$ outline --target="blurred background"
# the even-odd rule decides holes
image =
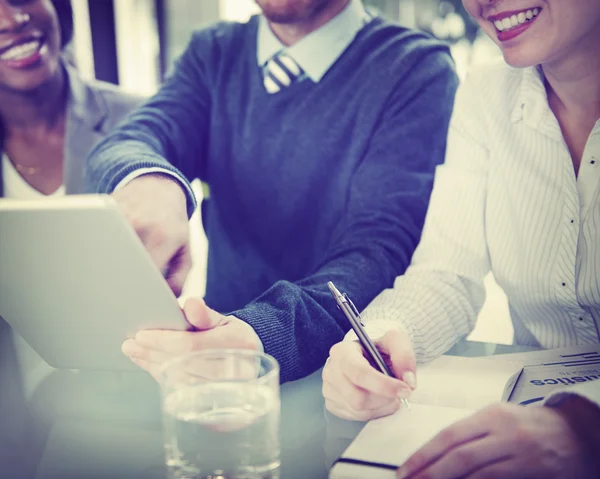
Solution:
[[[183,52],[193,31],[220,20],[244,22],[259,10],[253,0],[72,0],[74,9],[75,36],[69,52],[74,62],[85,77],[99,79],[117,84],[123,89],[145,95],[154,93],[178,56]],[[460,0],[362,0],[366,7],[373,12],[407,26],[425,31],[449,43],[461,79],[471,65],[490,61],[499,56],[499,51],[487,36],[483,35],[465,11]],[[486,280],[487,299],[471,339],[511,344],[513,334],[505,295],[490,276]],[[204,291],[207,242],[201,227],[199,212],[192,220],[192,237],[194,266],[183,295],[202,295]],[[203,194],[202,185],[194,184],[199,201]]]
[[[72,0],[75,14],[75,36],[71,53],[80,70],[89,78],[96,78],[118,84],[125,89],[144,94],[152,94],[173,65],[173,61],[182,53],[193,31],[220,20],[245,21],[259,10],[253,0]],[[500,53],[486,36],[480,35],[476,25],[469,18],[460,0],[363,0],[366,6],[373,12],[409,27],[424,30],[449,43],[461,78],[470,64],[485,61]]]

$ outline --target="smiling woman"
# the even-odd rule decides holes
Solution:
[[[450,124],[444,165],[438,167],[421,240],[405,274],[396,278],[393,288],[383,291],[363,312],[364,323],[381,337],[377,341],[393,369],[395,378],[386,377],[368,365],[361,350],[350,340],[334,346],[323,372],[326,407],[333,413],[349,419],[370,419],[396,411],[400,406],[397,393],[404,386],[398,379],[415,370],[415,361],[426,362],[443,353],[472,330],[484,299],[483,278],[491,271],[507,294],[516,344],[542,348],[591,345],[600,343],[600,70],[600,3],[596,0],[463,0],[465,7],[481,27],[500,48],[508,65],[498,62],[472,69],[459,87]],[[395,477],[451,479],[459,477],[545,478],[600,477],[600,381],[572,385],[552,393],[533,408],[503,404],[488,407],[448,427],[406,461]],[[360,378],[353,378],[358,364],[367,366]]]
[[[112,86],[98,82],[85,82],[74,68],[66,63],[62,53],[73,34],[73,15],[70,0],[0,0],[0,197],[22,199],[83,192],[83,162],[87,153],[97,141],[107,134],[109,130],[139,103],[140,98],[120,92]],[[18,452],[25,449],[23,429],[26,423],[26,402],[38,384],[51,370],[23,340],[11,331],[6,322],[0,316],[0,416],[2,423],[0,438],[0,471],[11,477],[27,477],[20,468],[25,464],[35,467],[34,460],[23,461]]]
[[[76,71],[67,65],[62,55],[62,49],[70,42],[73,32],[73,11],[69,0],[28,0],[16,2],[8,0],[0,0],[0,137],[3,155],[0,190],[6,196],[26,196],[62,192],[62,186],[67,180],[67,189],[76,192],[82,191],[80,178],[81,170],[70,164],[70,145],[64,145],[69,135],[69,120],[75,120],[75,113],[82,114],[80,120],[88,119],[83,110],[77,109],[77,102],[85,99],[86,87],[95,92],[87,99],[96,100],[96,107],[111,110],[117,105],[117,113],[120,117],[137,102],[136,98],[119,93],[113,88],[99,83],[85,84]],[[77,147],[79,156],[83,156],[97,138],[80,138]]]
[[[2,170],[10,170],[1,176],[5,184],[12,176],[12,167],[26,183],[44,195],[59,190],[63,182],[62,154],[67,96],[66,91],[66,72],[61,66],[61,50],[71,39],[73,26],[71,6],[69,0],[11,2],[0,0],[0,119],[3,156]],[[8,184],[0,185],[0,194],[5,188],[9,194],[18,182],[12,181]],[[36,140],[32,146],[29,140]]]

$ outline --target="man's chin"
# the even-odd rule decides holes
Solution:
[[[330,0],[299,0],[294,2],[292,1],[282,4],[277,2],[257,2],[262,11],[263,16],[270,22],[279,24],[290,25],[297,24],[309,21],[317,16],[333,2]]]
[[[263,16],[271,23],[287,25],[295,24],[303,21],[305,18],[295,12],[291,12],[263,11]]]
[[[263,15],[269,22],[287,24],[296,22],[301,15],[306,0],[255,0],[255,2],[260,9]]]

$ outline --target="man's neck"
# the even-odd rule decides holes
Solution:
[[[325,8],[309,18],[293,23],[280,24],[269,21],[269,25],[272,31],[275,35],[284,45],[288,46],[292,45],[329,22],[344,10],[351,0],[334,0]]]

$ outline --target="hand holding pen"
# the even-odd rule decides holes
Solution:
[[[360,342],[352,341],[343,341],[332,348],[326,365],[323,371],[323,392],[328,410],[338,416],[347,419],[363,421],[394,413],[401,405],[401,401],[408,407],[407,399],[416,385],[416,363],[411,341],[407,334],[400,330],[391,330],[373,343],[363,328],[358,312],[347,295],[340,293],[331,281],[328,286],[339,307],[354,329]],[[389,360],[389,367],[382,356],[380,350]]]

